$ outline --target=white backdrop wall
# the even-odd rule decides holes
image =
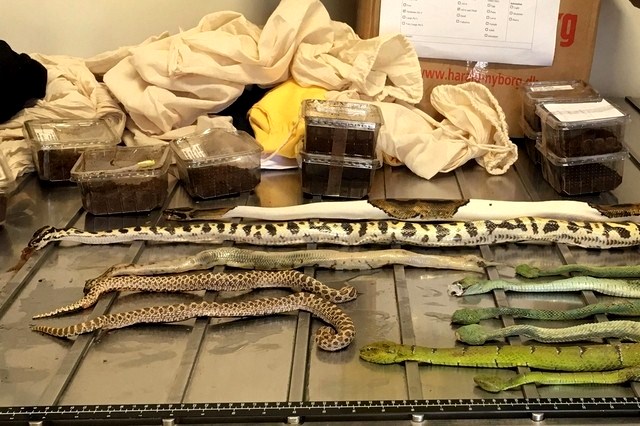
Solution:
[[[124,45],[136,44],[149,36],[166,31],[172,33],[195,26],[202,16],[219,10],[234,10],[242,13],[255,24],[263,24],[277,5],[279,0],[48,0],[0,0],[0,39],[4,39],[18,52],[36,52],[48,54],[63,54],[86,57]],[[628,0],[602,0],[602,6],[591,83],[604,94],[613,96],[640,95],[640,9],[634,8]],[[356,0],[323,0],[333,19],[355,25]]]

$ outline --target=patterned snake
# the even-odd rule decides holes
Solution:
[[[242,302],[219,303],[197,302],[176,304],[143,308],[132,311],[103,315],[82,323],[66,327],[32,326],[32,330],[58,337],[67,337],[90,332],[98,329],[107,330],[121,328],[135,324],[146,323],[174,322],[181,321],[196,317],[233,317],[260,316],[288,312],[294,310],[302,310],[310,312],[333,326],[335,330],[324,325],[317,330],[315,341],[319,348],[328,351],[335,351],[347,347],[355,337],[355,328],[352,320],[336,305],[310,293],[296,293],[287,296],[274,298],[265,298]]]
[[[472,345],[481,345],[490,340],[499,340],[505,337],[518,335],[542,342],[549,343],[576,341],[598,338],[616,338],[638,342],[640,338],[640,322],[621,320],[596,323],[591,323],[568,327],[558,328],[546,328],[520,324],[505,327],[497,329],[489,329],[477,324],[464,325],[456,330],[456,336],[459,341]]]
[[[427,364],[466,367],[504,368],[525,367],[552,371],[526,373],[507,380],[484,376],[480,376],[475,379],[478,385],[491,392],[497,392],[527,383],[568,384],[606,384],[621,383],[638,378],[638,366],[640,366],[640,344],[632,343],[609,345],[563,346],[559,347],[526,345],[510,346],[488,346],[444,348],[434,348],[396,344],[391,342],[377,342],[360,348],[360,357],[367,362],[382,364],[401,363],[407,361],[414,361]],[[557,370],[572,373],[556,373]]]
[[[205,272],[190,274],[182,274],[140,277],[136,276],[108,277],[103,276],[88,281],[84,288],[88,290],[83,298],[78,301],[50,312],[34,316],[34,319],[52,316],[87,308],[95,304],[101,295],[113,291],[136,290],[140,291],[173,292],[207,290],[220,290],[229,291],[248,290],[258,288],[274,287],[297,288],[303,291],[314,293],[333,303],[341,303],[355,299],[357,295],[356,288],[347,285],[338,290],[329,287],[314,278],[297,271],[248,271],[239,273],[221,273]]]
[[[586,318],[598,314],[608,314],[620,316],[640,316],[640,301],[636,300],[624,300],[619,302],[608,302],[591,304],[578,308],[566,310],[530,309],[525,308],[509,307],[469,308],[459,309],[452,314],[451,322],[455,324],[474,324],[486,319],[497,318],[501,316],[510,316],[514,318],[522,318],[560,321],[580,319]]]
[[[221,265],[239,268],[267,270],[284,270],[310,266],[342,270],[361,270],[374,269],[393,264],[425,268],[452,269],[473,272],[482,272],[486,266],[497,266],[501,264],[486,261],[480,257],[472,255],[453,256],[421,254],[402,249],[375,250],[355,252],[319,249],[315,250],[280,251],[272,252],[244,249],[233,247],[223,247],[203,251],[184,258],[147,264],[122,264],[111,267],[105,274],[110,276],[131,275],[148,275],[172,273],[206,269]]]
[[[158,227],[133,227],[94,232],[72,228],[62,229],[46,226],[36,231],[22,254],[27,258],[32,251],[45,247],[48,243],[56,241],[69,241],[87,244],[109,244],[136,241],[220,243],[224,241],[269,246],[314,243],[321,243],[346,245],[381,244],[404,244],[429,247],[470,246],[496,243],[538,241],[562,243],[588,248],[609,248],[634,246],[640,244],[640,224],[629,222],[581,222],[526,217],[509,220],[487,220],[463,222],[431,223],[417,223],[398,221],[331,222],[323,221],[300,221],[253,223],[248,224],[215,222]]]
[[[586,275],[594,277],[623,278],[640,278],[640,265],[614,265],[600,266],[581,264],[571,264],[563,265],[553,268],[544,269],[526,264],[516,265],[516,274],[528,278],[534,278],[550,276],[564,275],[573,274]]]
[[[506,291],[523,292],[560,292],[590,290],[600,293],[619,297],[636,298],[640,298],[640,281],[632,280],[598,278],[583,276],[578,276],[569,278],[546,282],[526,283],[528,282],[514,282],[503,280],[482,280],[472,277],[465,278],[448,286],[448,294],[454,296],[463,296],[481,294],[487,293],[496,289],[502,289]]]

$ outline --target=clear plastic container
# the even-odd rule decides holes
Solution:
[[[33,158],[40,180],[55,182],[60,181],[69,181],[71,177],[71,170],[83,151],[88,148],[98,148],[112,146],[118,144],[120,140],[111,127],[104,119],[70,119],[66,120],[29,120],[24,123],[23,128],[25,139],[29,141],[32,151]]]
[[[263,149],[254,138],[245,132],[240,131],[236,132],[220,129],[208,129],[202,132],[169,142],[176,157],[176,161],[179,177],[188,192],[192,197],[204,199],[231,195],[251,191],[257,186],[261,178],[260,160]]]
[[[625,149],[623,142],[629,115],[625,113],[605,100],[599,102],[581,103],[542,103],[537,106],[537,113],[542,120],[542,146],[560,157],[579,157],[619,152]]]
[[[521,86],[522,102],[522,116],[524,120],[529,126],[532,132],[540,132],[542,127],[540,118],[536,115],[536,107],[539,103],[546,102],[576,102],[599,101],[602,99],[601,95],[589,84],[581,80],[570,80],[566,81],[541,81],[525,83]]]
[[[540,153],[536,147],[536,145],[541,139],[541,132],[534,132],[523,118],[521,118],[520,123],[524,133],[523,139],[526,152],[531,161],[535,164],[540,164]]]
[[[81,190],[83,207],[89,212],[96,215],[145,212],[162,206],[167,196],[168,184],[168,171],[171,161],[169,145],[155,145],[139,147],[117,147],[85,150],[71,172],[72,180],[77,182]]]
[[[15,188],[15,180],[6,160],[3,153],[0,151],[0,226],[3,226],[6,220],[8,203],[9,197]]]
[[[376,158],[376,148],[378,135],[382,120],[379,108],[374,105],[365,103],[313,100],[304,100],[302,110],[305,121],[305,134],[303,150],[308,153],[367,158],[371,159]]]
[[[559,193],[569,195],[576,195],[601,192],[613,190],[622,183],[624,167],[624,162],[628,155],[627,151],[601,155],[577,157],[560,157],[549,151],[545,150],[539,143],[537,147],[541,154],[542,173],[545,180]]]
[[[366,197],[370,190],[376,169],[381,167],[380,161],[376,159],[368,159],[353,157],[342,157],[338,158],[330,155],[314,154],[301,152],[301,161],[302,191],[307,194],[358,199]]]

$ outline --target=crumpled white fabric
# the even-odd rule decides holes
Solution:
[[[377,148],[381,151],[386,163],[394,165],[404,164],[414,173],[426,179],[430,179],[438,173],[451,171],[473,158],[492,175],[504,174],[517,159],[517,147],[509,138],[504,112],[487,87],[474,82],[469,82],[458,85],[442,85],[434,87],[430,100],[435,109],[446,118],[439,122],[424,112],[410,105],[401,103],[375,102],[381,111],[384,123],[380,129]],[[337,100],[355,99],[353,94],[329,92],[327,98]]]
[[[282,0],[262,29],[237,12],[218,12],[205,16],[196,27],[175,35],[113,52],[120,61],[104,74],[104,81],[117,99],[123,104],[138,132],[152,138],[166,139],[168,133],[192,124],[200,116],[221,111],[235,100],[249,83],[267,87],[274,86],[292,77],[301,85],[323,87],[330,90],[354,92],[366,99],[379,101],[399,99],[411,103],[418,103],[424,94],[418,57],[410,43],[401,35],[379,37],[362,41],[347,24],[332,21],[320,0]],[[99,63],[101,72],[109,62],[109,55],[102,54],[98,60],[91,60],[90,64]]]
[[[103,84],[98,82],[95,77],[85,65],[83,59],[64,56],[49,56],[32,53],[31,57],[44,65],[47,69],[48,76],[45,97],[37,101],[34,106],[23,109],[10,120],[0,124],[0,148],[5,154],[10,167],[15,177],[34,170],[30,146],[24,139],[22,131],[22,126],[25,121],[31,119],[83,119],[104,118],[112,127],[118,135],[122,134],[125,124],[125,114]]]

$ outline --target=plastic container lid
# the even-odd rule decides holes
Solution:
[[[378,159],[368,159],[364,158],[343,156],[344,157],[338,157],[322,154],[316,154],[301,152],[300,154],[303,162],[309,164],[317,164],[331,166],[335,166],[347,168],[352,168],[369,169],[371,170],[380,168],[382,164]]]
[[[630,116],[604,99],[598,102],[546,103],[541,103],[536,106],[536,112],[541,118],[544,124],[556,130],[563,131],[563,130],[601,127],[615,125],[624,125],[629,120]]]
[[[551,100],[593,100],[597,101],[602,99],[601,95],[589,84],[581,80],[569,80],[565,81],[545,81],[529,82],[522,85],[521,90],[526,100],[533,103]]]
[[[114,132],[109,124],[103,119],[72,119],[68,120],[29,120],[24,123],[23,128],[24,137],[39,149],[52,149],[73,148],[93,146],[114,145],[119,144],[119,138]]]
[[[302,111],[306,124],[317,126],[350,128],[368,130],[376,130],[382,123],[382,117],[379,108],[373,104],[364,103],[333,101],[329,101],[313,99],[308,99],[303,102]]]
[[[171,148],[186,167],[199,167],[224,163],[235,161],[243,157],[256,155],[260,155],[263,150],[262,146],[252,137],[248,133],[241,131],[232,131],[216,128],[210,128],[198,133],[174,140],[170,142]]]
[[[98,148],[85,150],[71,171],[71,179],[77,182],[83,182],[95,180],[113,180],[125,178],[141,178],[159,176],[167,173],[170,163],[169,149],[168,145],[151,145],[153,146],[125,147],[118,146],[110,148]]]

